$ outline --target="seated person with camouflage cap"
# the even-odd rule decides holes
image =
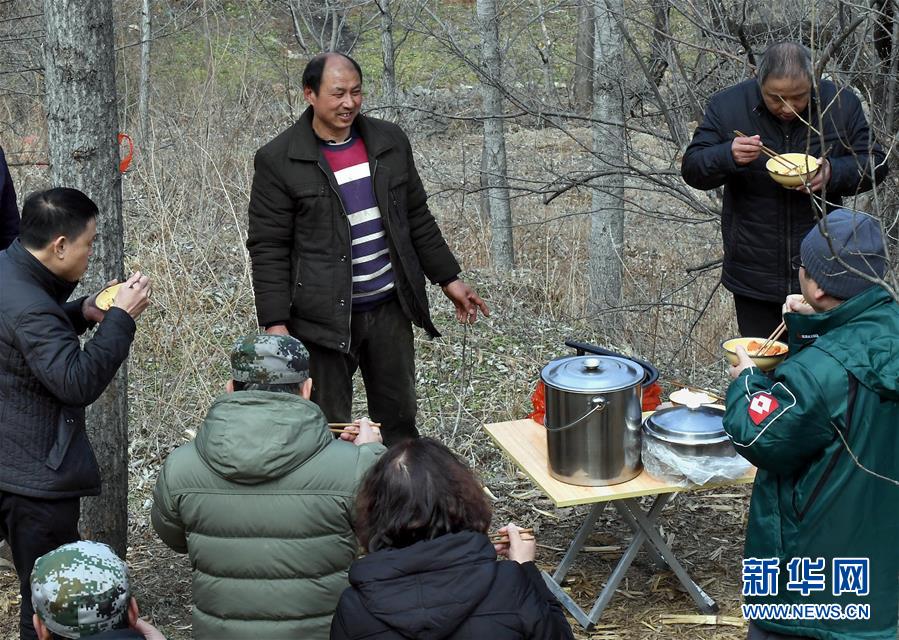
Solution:
[[[165,640],[164,636],[154,627],[140,618],[135,598],[131,596],[129,573],[126,564],[105,544],[88,541],[81,541],[64,545],[36,559],[31,575],[31,594],[34,611],[33,622],[39,640],[49,640],[54,636],[65,638],[90,638],[94,640]]]
[[[386,449],[366,418],[360,421],[357,434],[343,434],[335,439],[320,408],[310,401],[309,353],[300,341],[290,336],[256,335],[239,340],[231,354],[232,379],[223,394],[214,401],[194,442],[183,445],[169,455],[157,481],[152,512],[152,526],[168,546],[178,552],[189,552],[193,573],[193,637],[221,640],[255,638],[301,638],[312,640],[328,638],[331,618],[347,581],[347,569],[358,554],[353,528],[353,504],[360,479]]]

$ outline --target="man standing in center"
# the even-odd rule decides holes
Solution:
[[[413,338],[410,321],[435,337],[440,335],[430,319],[424,277],[441,286],[445,295],[453,301],[459,322],[475,322],[478,310],[489,316],[487,305],[459,276],[460,269],[426,203],[427,197],[415,166],[407,136],[395,124],[361,115],[362,73],[358,63],[343,54],[327,53],[312,58],[303,73],[304,95],[310,106],[297,122],[257,152],[249,209],[248,241],[258,321],[270,334],[297,336],[309,349],[311,374],[315,382],[312,399],[332,422],[349,422],[351,413],[353,374],[361,368],[371,419],[381,422],[385,445],[417,436]]]

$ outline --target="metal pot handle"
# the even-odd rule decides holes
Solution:
[[[589,401],[593,406],[589,411],[580,417],[564,426],[556,428],[551,428],[543,424],[548,431],[560,431],[565,430],[581,422],[594,413],[603,411],[608,406],[608,400],[602,396],[595,396]]]

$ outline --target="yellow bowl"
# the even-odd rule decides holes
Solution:
[[[106,288],[99,292],[95,300],[95,304],[100,310],[107,311],[112,305],[119,290],[123,283],[119,283]]]
[[[803,153],[785,153],[778,156],[784,160],[786,164],[770,157],[766,163],[766,167],[772,179],[785,187],[795,187],[800,186],[813,179],[819,168],[818,160],[814,157]],[[798,165],[794,170],[785,165],[791,164]]]
[[[747,345],[751,342],[765,343],[765,338],[740,337],[742,338],[733,338],[722,342],[721,346],[725,354],[727,360],[731,365],[735,365],[739,362],[736,352],[736,346],[743,346],[756,367],[763,371],[768,371],[775,368],[787,355],[788,344],[780,341],[775,341],[771,344],[781,346],[786,350],[782,353],[777,355],[771,355],[757,356],[753,355],[754,351],[748,350]]]

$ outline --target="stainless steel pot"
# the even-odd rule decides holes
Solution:
[[[640,474],[642,382],[645,374],[643,368],[628,359],[605,356],[572,356],[552,361],[540,373],[544,384],[546,410],[544,422],[547,432],[547,444],[550,475],[566,483],[589,486],[601,486],[622,483]]]
[[[668,449],[681,455],[693,457],[699,456],[727,457],[737,455],[732,443],[723,427],[724,408],[704,405],[697,408],[678,406],[659,410],[648,416],[644,424],[644,438],[651,438],[663,443]]]
[[[723,428],[724,408],[704,405],[697,408],[678,406],[657,411],[647,418],[644,424],[642,459],[647,473],[666,482],[687,486],[732,480],[743,476],[752,466],[737,453]]]

